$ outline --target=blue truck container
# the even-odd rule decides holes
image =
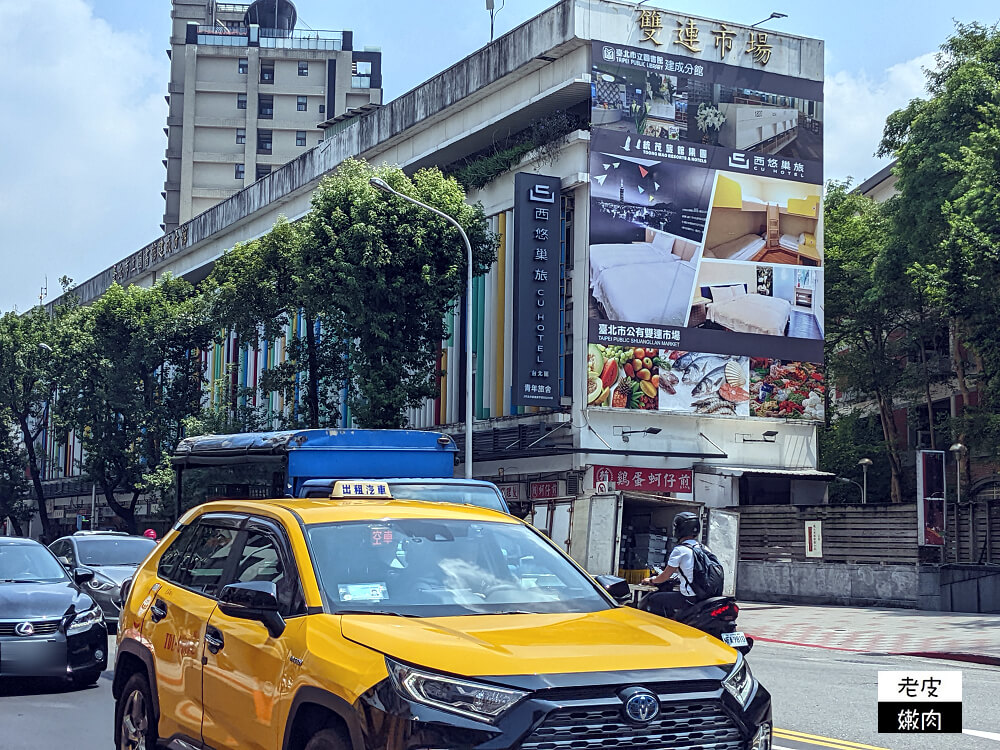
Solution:
[[[283,495],[294,497],[320,495],[336,479],[393,479],[389,487],[398,486],[415,499],[432,499],[448,502],[468,502],[505,511],[507,507],[498,489],[489,482],[454,479],[456,445],[450,436],[442,433],[413,430],[341,429],[306,429],[306,430],[198,436],[182,439],[170,461],[178,475],[178,509],[184,506],[181,502],[182,472],[189,468],[235,466],[246,464],[270,466],[272,473],[282,474]]]

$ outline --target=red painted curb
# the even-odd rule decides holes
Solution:
[[[1000,657],[977,654],[972,654],[957,652],[907,652],[899,654],[902,655],[938,659],[943,659],[994,666],[1000,666]]]
[[[748,633],[755,641],[768,642],[805,647],[818,648],[828,650],[842,651],[856,653],[871,653],[865,650],[840,647],[836,647],[816,644],[774,639],[759,636]]]
[[[891,652],[846,648],[768,638],[747,633],[756,641],[796,646],[863,654],[918,657],[958,661],[993,666],[1000,666],[1000,657],[986,655],[957,652]]]

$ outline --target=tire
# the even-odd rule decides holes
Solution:
[[[83,688],[92,685],[98,681],[102,673],[100,669],[93,669],[81,673],[75,674],[70,678],[70,683],[73,688]]]
[[[349,750],[348,746],[344,741],[340,732],[333,729],[325,729],[314,734],[306,745],[305,750]]]
[[[115,712],[115,738],[117,750],[154,750],[158,738],[154,707],[148,681],[144,673],[135,673],[126,682],[120,698],[116,701]]]

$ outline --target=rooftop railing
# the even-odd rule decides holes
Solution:
[[[331,31],[296,30],[290,31],[261,27],[256,29],[248,27],[199,26],[197,34],[198,44],[224,46],[248,46],[253,36],[257,36],[254,40],[261,48],[282,49],[304,49],[338,51],[343,49],[343,32]]]

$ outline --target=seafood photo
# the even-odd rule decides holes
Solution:
[[[660,376],[660,410],[719,416],[749,416],[749,403],[750,395],[746,388],[749,378],[749,361],[747,357],[680,351],[673,351],[666,357],[673,365],[668,377]]]

